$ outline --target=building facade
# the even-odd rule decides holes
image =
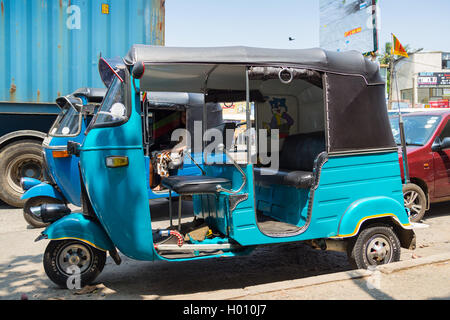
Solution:
[[[396,61],[394,65],[394,77],[391,84],[392,90],[392,100],[409,104],[409,107],[414,107],[418,108],[423,107],[449,107],[450,93],[450,52],[419,52],[411,54],[409,58],[402,58]]]

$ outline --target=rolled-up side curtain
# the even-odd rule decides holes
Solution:
[[[325,75],[326,89],[327,127],[327,142],[329,154],[354,153],[395,150],[397,147],[394,140],[388,116],[385,98],[385,84],[368,85],[363,76],[345,75],[328,73]]]

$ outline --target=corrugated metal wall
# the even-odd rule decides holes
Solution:
[[[97,87],[103,86],[98,74],[97,64],[100,54],[105,57],[124,56],[133,44],[145,44],[164,45],[165,8],[163,0],[1,0],[0,33],[0,102],[53,102],[59,96],[73,92],[77,88],[86,86]]]

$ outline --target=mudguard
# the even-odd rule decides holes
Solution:
[[[24,191],[27,191],[35,186],[40,184],[42,183],[40,180],[32,178],[27,177],[23,177],[22,179],[21,177],[21,183]]]
[[[111,240],[102,226],[97,222],[87,217],[80,213],[72,213],[58,220],[45,229],[37,240],[45,239],[54,240],[60,240],[73,239],[81,241],[98,249],[104,251],[115,251],[115,247]]]
[[[30,198],[43,196],[55,198],[65,202],[65,198],[62,194],[61,192],[60,192],[50,184],[44,182],[37,185],[36,185],[24,193],[21,197],[22,200],[30,199]]]
[[[358,234],[360,227],[365,221],[384,218],[388,218],[393,220],[395,224],[404,229],[408,230],[412,229],[409,219],[404,207],[397,201],[388,197],[371,197],[358,200],[351,204],[350,206],[343,215],[339,224],[338,235],[337,237],[342,238],[352,237]]]

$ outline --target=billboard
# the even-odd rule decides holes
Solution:
[[[344,51],[355,50],[364,54],[378,51],[377,14],[377,0],[320,0],[320,44],[321,48],[332,51]]]
[[[422,72],[424,73],[419,73],[417,83],[419,88],[435,88],[450,87],[450,72],[444,73],[429,72],[431,73]]]

